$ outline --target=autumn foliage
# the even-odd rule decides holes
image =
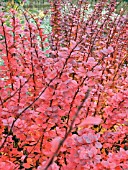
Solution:
[[[103,1],[96,4],[92,13],[87,14],[89,7],[88,3],[84,1],[78,1],[77,7],[69,2],[51,1],[51,20],[52,32],[48,35],[44,34],[44,30],[40,26],[40,22],[36,18],[34,23],[30,21],[32,16],[23,11],[23,17],[25,21],[24,26],[18,17],[16,11],[10,9],[10,27],[6,23],[7,19],[4,12],[0,12],[0,55],[4,64],[0,66],[0,169],[5,170],[63,170],[124,170],[128,169],[128,148],[127,144],[128,124],[128,78],[127,55],[127,48],[128,24],[123,10],[117,15],[115,15],[115,0],[110,3]],[[45,50],[48,46],[49,50]],[[105,8],[105,13],[102,12]],[[50,40],[47,43],[46,39]]]

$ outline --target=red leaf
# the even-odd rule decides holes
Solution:
[[[57,137],[53,139],[51,143],[52,144],[51,151],[54,152],[57,148],[61,139],[61,137]]]
[[[114,51],[113,47],[109,46],[111,47],[105,48],[103,48],[103,50],[100,51],[105,54],[106,55],[107,55],[113,52]]]
[[[99,117],[95,117],[89,116],[78,126],[83,127],[87,125],[99,125],[101,123],[102,119]]]

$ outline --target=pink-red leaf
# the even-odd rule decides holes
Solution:
[[[102,119],[101,118],[97,116],[97,117],[88,116],[83,122],[82,120],[82,123],[78,126],[83,127],[87,125],[99,125],[101,123]]]

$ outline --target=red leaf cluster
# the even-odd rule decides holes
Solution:
[[[126,21],[126,17],[121,11],[120,15],[114,16],[113,10],[115,7],[115,0],[110,3],[104,2],[96,3],[93,13],[87,16],[86,11],[88,11],[88,3],[79,0],[77,6],[69,2],[54,1],[51,5],[52,9],[51,24],[52,28],[52,32],[49,36],[44,33],[37,19],[33,24],[30,17],[27,13],[23,12],[23,16],[25,21],[24,27],[20,22],[15,11],[10,11],[10,26],[7,26],[7,20],[5,13],[0,13],[0,56],[4,63],[0,68],[0,169],[13,170],[23,169],[42,170],[91,170],[100,170],[104,169],[117,170],[128,169],[128,154],[127,137],[128,131],[127,127],[128,123],[128,91],[127,42],[127,31],[128,25]],[[43,50],[45,45],[51,48],[47,51]],[[102,13],[103,8],[106,8],[106,14]],[[46,38],[49,38],[49,42],[45,43]],[[62,10],[64,4],[67,8]],[[70,10],[66,14],[66,9]]]

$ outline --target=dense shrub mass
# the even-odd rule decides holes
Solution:
[[[114,0],[109,3],[105,1],[96,4],[93,11],[89,12],[89,5],[84,1],[78,1],[77,7],[66,1],[56,0],[51,2],[51,19],[50,23],[52,30],[49,36],[45,34],[38,19],[31,23],[33,17],[24,12],[22,14],[23,23],[21,23],[21,18],[17,18],[17,12],[11,9],[8,15],[8,19],[6,13],[0,13],[0,56],[3,63],[0,67],[0,169],[5,170],[60,170],[128,170],[128,164],[127,138],[128,130],[128,78],[127,55],[127,48],[128,24],[122,8],[119,15],[115,14],[115,8],[116,4]]]

